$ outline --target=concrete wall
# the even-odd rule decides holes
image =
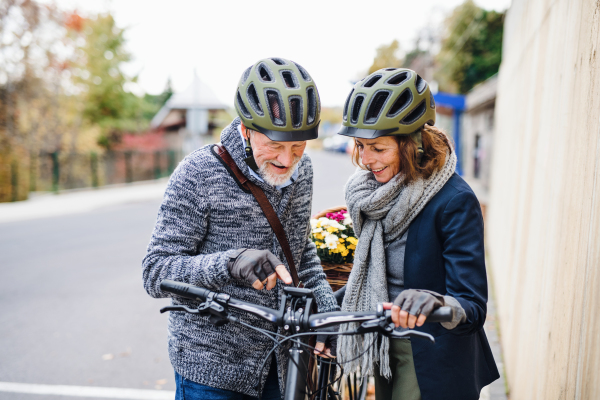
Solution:
[[[499,313],[505,365],[512,399],[600,399],[600,0],[514,0],[506,18],[503,62],[499,76],[492,177],[486,239]]]

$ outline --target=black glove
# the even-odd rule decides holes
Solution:
[[[232,276],[237,279],[244,280],[253,286],[257,280],[264,286],[268,277],[276,272],[275,268],[283,263],[268,250],[238,249],[230,258],[228,264],[228,268]]]
[[[445,305],[444,297],[438,293],[432,291],[420,289],[407,289],[400,293],[394,301],[394,305],[399,306],[403,310],[414,316],[421,314],[427,317],[434,310]]]
[[[337,332],[339,327],[329,327],[325,328],[319,330],[319,334],[317,336],[316,341],[319,343],[324,343],[325,347],[323,353],[329,348],[332,356],[336,356],[337,340],[338,334],[329,334],[326,332]]]

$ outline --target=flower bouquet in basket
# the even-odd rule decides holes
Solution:
[[[346,284],[353,265],[354,254],[358,240],[355,236],[352,221],[345,207],[341,206],[325,210],[315,215],[311,221],[311,239],[315,244],[317,248],[317,253],[320,259],[328,281],[335,292]]]

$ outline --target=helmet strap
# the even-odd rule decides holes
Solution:
[[[245,140],[246,142],[245,149],[246,157],[243,161],[255,172],[258,173],[259,169],[253,155],[253,151],[251,145],[250,138],[250,134],[248,128],[246,128],[246,136]]]
[[[417,146],[417,164],[420,164],[422,157],[424,153],[422,141],[422,132],[420,128],[419,130],[411,134],[410,135],[411,139],[414,141]]]

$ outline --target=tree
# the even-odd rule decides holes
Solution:
[[[444,35],[442,39],[440,52],[437,56],[437,77],[441,90],[452,92],[466,93],[477,84],[487,79],[498,72],[501,60],[504,13],[481,9],[472,0],[468,0],[453,10],[451,15],[445,20]]]
[[[174,93],[172,87],[171,78],[169,77],[166,84],[165,88],[162,93],[157,95],[145,94],[141,106],[141,113],[142,117],[145,122],[149,123],[156,114],[171,97]]]
[[[63,131],[55,128],[59,113],[60,84],[62,69],[62,57],[54,44],[60,40],[62,21],[62,15],[54,6],[42,5],[30,0],[8,0],[0,2],[0,202],[26,199],[30,186],[29,182],[32,156],[42,147],[55,148],[62,139]]]
[[[372,64],[368,71],[368,75],[380,69],[385,68],[397,68],[402,66],[402,59],[400,53],[399,55],[400,47],[398,40],[394,40],[388,45],[383,45],[378,47],[376,51],[376,55]]]
[[[0,202],[25,199],[29,190],[58,188],[58,173],[52,176],[51,184],[47,173],[50,157],[52,165],[61,163],[60,180],[65,181],[82,172],[82,168],[69,160],[71,156],[111,149],[119,141],[123,132],[134,132],[146,129],[151,118],[173,93],[169,82],[161,96],[139,97],[129,91],[129,85],[135,84],[137,78],[126,76],[122,66],[131,59],[125,48],[124,30],[118,27],[109,13],[84,18],[76,12],[64,12],[53,5],[44,4],[35,0],[0,0]]]
[[[141,112],[140,103],[141,99],[126,90],[128,84],[136,82],[137,77],[128,77],[123,71],[123,64],[130,61],[131,57],[125,48],[125,30],[116,26],[113,16],[108,13],[98,15],[73,25],[71,31],[77,45],[71,65],[71,69],[74,76],[73,81],[80,93],[80,98],[83,104],[82,115],[86,122],[92,125],[98,125],[102,131],[97,143],[106,148],[111,148],[119,139],[122,132],[139,130],[139,120]]]

